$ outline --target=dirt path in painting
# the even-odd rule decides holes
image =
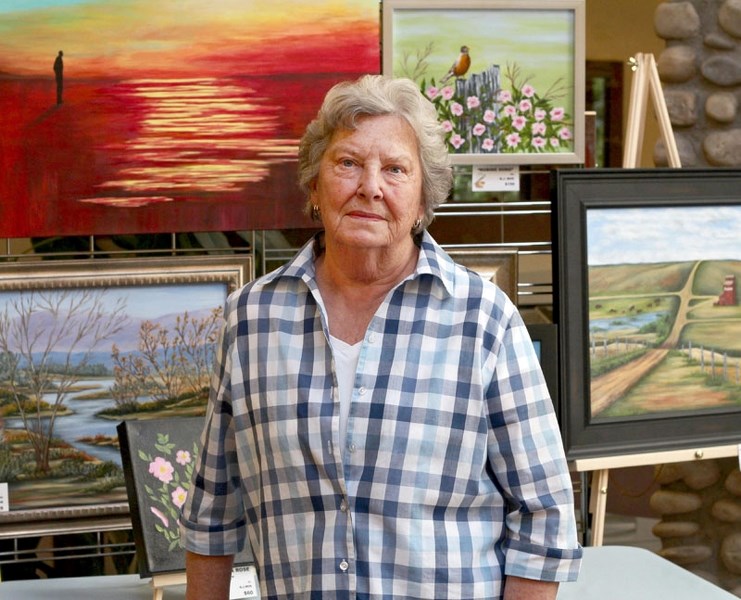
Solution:
[[[660,348],[652,349],[637,359],[592,380],[590,389],[591,407],[592,416],[599,414],[621,398],[648,373],[661,363],[666,357],[670,349],[677,347],[682,330],[686,325],[692,297],[692,287],[697,270],[700,264],[699,260],[693,267],[683,287],[678,293],[679,304],[676,317],[669,333]]]

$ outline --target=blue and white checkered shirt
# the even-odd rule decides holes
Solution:
[[[550,581],[575,580],[581,559],[574,518],[572,489],[556,421],[542,373],[524,325],[514,305],[497,286],[456,265],[425,232],[415,272],[391,290],[370,323],[361,347],[345,440],[341,439],[338,391],[324,307],[316,284],[312,241],[285,267],[247,285],[228,299],[225,315],[227,320],[218,356],[199,465],[182,517],[184,546],[203,555],[234,554],[247,542],[254,554],[263,598],[500,599],[505,574]]]

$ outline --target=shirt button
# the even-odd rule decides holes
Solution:
[[[339,566],[340,570],[341,570],[344,572],[348,570],[349,566],[348,562],[347,561],[343,559],[340,563]]]
[[[341,502],[340,506],[340,510],[343,512],[346,512],[348,508],[347,502],[343,499]]]
[[[375,343],[376,339],[376,338],[375,334],[371,333],[368,337],[368,342],[372,344],[373,343]]]
[[[363,387],[361,387],[358,389],[358,393],[361,395],[365,395],[367,391],[367,388]]]
[[[354,453],[356,449],[356,445],[354,443],[350,443],[348,447],[349,452]]]

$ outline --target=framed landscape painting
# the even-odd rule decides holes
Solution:
[[[37,0],[0,3],[0,238],[253,230],[312,227],[302,208],[305,200],[296,183],[297,147],[304,128],[315,115],[327,90],[336,82],[380,71],[378,5],[366,0],[318,0],[314,2],[235,0],[204,2],[192,0]]]
[[[738,291],[741,269],[741,169],[565,170],[554,175],[554,270],[558,272],[556,300],[560,331],[562,373],[561,418],[567,454],[574,459],[739,443],[741,425],[741,297]]]
[[[458,164],[557,164],[582,163],[584,159],[584,120],[585,84],[584,66],[585,0],[383,0],[383,18],[382,73],[412,79],[435,106],[444,129],[452,161]]]
[[[176,257],[166,259],[45,261],[0,265],[0,479],[9,485],[9,512],[0,513],[0,524],[49,521],[52,529],[64,530],[70,520],[128,512],[116,424],[125,420],[184,417],[205,414],[211,369],[226,296],[254,276],[251,255],[226,256]]]

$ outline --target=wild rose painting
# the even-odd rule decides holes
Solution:
[[[304,200],[295,182],[297,143],[306,125],[315,114],[327,89],[338,81],[380,70],[378,4],[370,1],[222,0],[214,3],[189,0],[0,0],[0,237],[17,237],[294,228],[311,225],[301,210]]]
[[[413,79],[435,106],[446,135],[453,163],[478,164],[581,163],[584,155],[584,0],[554,0],[519,2],[504,0],[470,0],[462,2],[409,0],[385,0],[383,20],[384,43],[383,72]]]
[[[204,417],[187,417],[175,419],[156,419],[121,422],[117,428],[121,445],[121,451],[137,552],[137,559],[140,576],[147,577],[158,573],[182,571],[185,566],[185,555],[180,543],[178,516],[190,488],[190,480],[199,450]],[[252,562],[250,553],[242,553],[236,558],[239,565]]]

